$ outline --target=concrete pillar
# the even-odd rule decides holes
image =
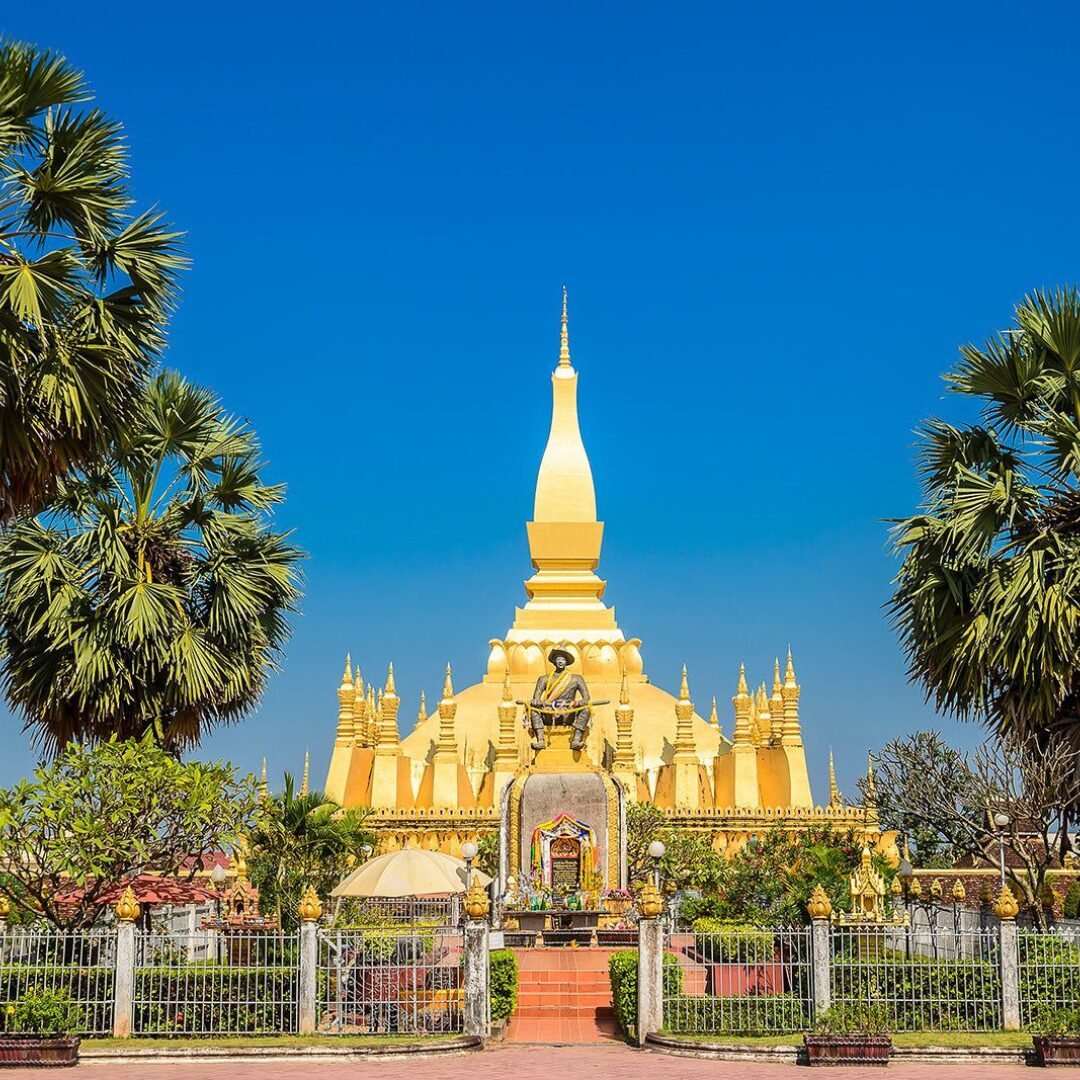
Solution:
[[[132,1035],[135,958],[135,927],[133,921],[123,920],[118,923],[116,945],[114,981],[114,999],[113,1038],[128,1038]]]
[[[464,935],[464,1034],[487,1038],[491,1033],[489,950],[489,927],[485,920],[468,919],[465,924]]]
[[[1019,956],[1017,924],[1014,919],[1002,918],[999,923],[1002,996],[1002,1021],[1004,1030],[1020,1030],[1021,1024],[1019,990]]]
[[[811,953],[813,1008],[815,1018],[831,1007],[830,952],[830,921],[826,918],[814,918],[811,923]]]
[[[317,922],[311,921],[301,921],[298,985],[298,1005],[299,1035],[314,1034],[316,1028],[317,967],[318,959]]]
[[[647,1034],[659,1032],[663,1026],[663,970],[664,938],[662,917],[642,918],[639,922],[639,939],[636,1042],[643,1046]]]

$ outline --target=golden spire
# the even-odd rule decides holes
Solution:
[[[420,697],[420,703],[417,718],[417,727],[427,721],[426,700],[425,694],[422,690]]]
[[[739,670],[739,675],[737,689],[737,696],[748,696],[748,688],[745,673],[745,665],[741,662]]]
[[[722,735],[722,726],[718,715],[717,706],[717,701],[714,695],[711,702],[711,710],[709,720],[710,725],[714,728],[719,735]]]
[[[351,664],[351,654],[347,653],[342,679],[342,687],[350,687],[352,683]]]
[[[868,750],[868,758],[865,793],[865,802],[868,809],[872,808],[876,808],[876,796],[872,752]]]
[[[564,283],[562,291],[562,305],[559,367],[570,367],[571,363],[568,339],[568,307],[567,302],[568,298],[567,289]]]
[[[351,665],[351,658],[347,655],[341,683],[337,692],[339,703],[339,710],[337,723],[336,740],[341,743],[346,743],[351,741],[355,732],[354,717],[355,688],[352,680]]]
[[[802,745],[801,732],[798,709],[798,705],[800,694],[800,688],[796,680],[791,650],[789,649],[787,655],[785,675],[781,691],[783,706],[782,743],[790,745]]]
[[[269,798],[267,776],[267,761],[265,756],[262,757],[261,776],[259,788],[259,800],[264,802]]]
[[[457,758],[457,746],[454,720],[456,715],[457,704],[454,695],[451,667],[448,662],[446,669],[443,692],[443,696],[438,705],[438,710],[440,719],[438,740],[436,746],[435,759],[445,761]]]
[[[759,741],[764,744],[770,743],[773,739],[775,732],[775,725],[771,716],[769,699],[765,684],[763,681],[759,686],[757,693],[756,711],[759,731]]]
[[[837,784],[835,770],[833,752],[830,747],[829,754],[829,808],[839,808],[842,804],[842,798]]]
[[[744,664],[740,664],[739,675],[736,695],[731,699],[735,710],[735,719],[733,740],[736,745],[747,745],[752,743],[751,723],[750,716],[752,703],[748,691]]]
[[[679,701],[690,701],[688,682],[687,667],[685,662],[682,667],[681,680],[679,695]]]
[[[301,784],[299,792],[300,796],[306,796],[309,790],[310,758],[309,751],[305,751],[305,757]]]
[[[635,764],[632,731],[634,710],[631,705],[627,675],[624,671],[621,678],[618,704],[615,711],[616,729],[616,744],[611,766],[613,771],[633,773]]]
[[[396,690],[393,672],[393,664],[391,661],[388,666],[388,672],[384,690],[384,694],[395,694]]]
[[[796,686],[796,680],[791,649],[789,647],[787,655],[784,685],[790,687]]]
[[[380,754],[396,753],[400,742],[397,721],[397,717],[400,701],[395,688],[392,663],[389,663],[385,688],[381,693],[379,719],[379,724],[376,734],[376,744]]]
[[[495,757],[496,767],[502,771],[512,771],[518,765],[518,755],[516,731],[517,707],[513,693],[510,668],[508,664],[505,668],[501,702],[498,707],[499,726]]]

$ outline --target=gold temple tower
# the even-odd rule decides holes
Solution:
[[[752,688],[742,667],[738,668],[730,736],[723,732],[714,697],[708,719],[697,711],[685,667],[675,696],[654,684],[645,672],[640,638],[626,635],[618,625],[614,608],[605,603],[606,582],[597,574],[605,525],[598,519],[592,471],[578,425],[578,374],[571,362],[564,291],[559,359],[552,376],[552,424],[537,476],[533,520],[525,525],[534,573],[525,583],[526,600],[505,635],[489,640],[486,670],[481,681],[458,690],[448,666],[441,699],[429,714],[422,696],[415,729],[402,739],[392,664],[381,690],[372,687],[347,658],[338,694],[337,730],[324,792],[347,807],[370,806],[383,851],[412,846],[457,854],[462,844],[498,827],[507,813],[507,788],[538,767],[518,702],[528,700],[554,646],[574,655],[573,671],[585,676],[591,699],[610,702],[595,708],[579,767],[593,770],[618,793],[621,805],[638,800],[655,804],[676,823],[709,835],[716,851],[732,851],[768,827],[830,823],[839,829],[853,827],[875,844],[879,839],[874,809],[846,806],[832,784],[828,806],[814,806],[807,769],[799,710],[800,690],[791,653],[771,663],[771,683]]]

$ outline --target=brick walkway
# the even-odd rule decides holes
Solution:
[[[879,1075],[874,1070],[838,1069],[805,1070],[793,1065],[750,1062],[724,1062],[679,1058],[619,1046],[602,1044],[570,1047],[502,1046],[485,1051],[433,1058],[365,1059],[331,1062],[289,1060],[240,1062],[226,1060],[160,1064],[146,1062],[85,1064],[76,1069],[34,1070],[35,1080],[62,1080],[85,1075],[88,1080],[143,1080],[277,1080],[414,1080],[418,1075],[443,1080],[549,1080],[553,1077],[594,1080],[699,1080],[827,1080],[831,1077],[864,1078]],[[892,1063],[882,1076],[890,1080],[991,1080],[1016,1080],[1033,1075],[1022,1065]]]

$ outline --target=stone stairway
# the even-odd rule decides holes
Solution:
[[[543,1043],[579,1043],[618,1040],[618,1036],[612,1007],[608,965],[612,949],[555,947],[515,950],[519,964],[519,994],[517,1011],[511,1018],[507,1031],[507,1041]]]

